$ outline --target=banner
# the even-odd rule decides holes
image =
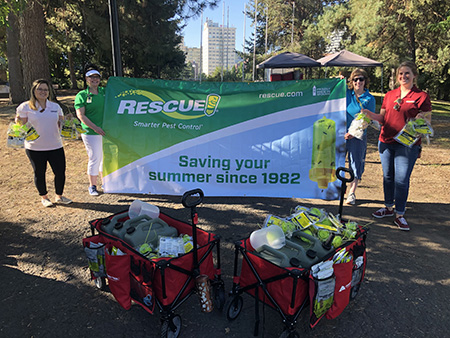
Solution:
[[[133,193],[179,195],[190,189],[201,188],[207,196],[253,196],[337,199],[340,182],[335,176],[335,168],[345,165],[346,89],[345,80],[333,79],[247,83],[188,82],[112,77],[107,83],[103,128],[106,134],[103,141],[104,159],[104,191],[108,193]]]

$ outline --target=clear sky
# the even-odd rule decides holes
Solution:
[[[207,18],[219,24],[219,27],[224,21],[224,26],[227,26],[227,17],[229,17],[228,22],[228,27],[236,27],[236,49],[242,51],[244,27],[244,6],[248,1],[236,0],[222,0],[214,10],[206,9],[203,14],[203,24]],[[200,47],[200,35],[202,30],[201,23],[201,16],[197,17],[199,18],[187,20],[187,24],[182,33],[184,37],[185,45],[188,47]],[[247,17],[245,20],[246,26],[245,33],[247,40],[255,28],[251,26],[252,20]],[[223,21],[223,17],[224,3],[225,5],[225,16]]]

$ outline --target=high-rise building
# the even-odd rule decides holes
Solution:
[[[223,68],[225,70],[235,65],[237,57],[235,50],[236,34],[236,27],[225,27],[208,19],[206,19],[203,28],[202,65],[202,72],[208,75],[212,74],[217,67]]]
[[[182,41],[179,47],[185,54],[185,63],[188,64],[190,63],[192,67],[194,78],[195,81],[198,78],[200,71],[199,67],[201,59],[201,57],[200,48],[196,47],[187,47],[184,43],[184,38],[182,38]]]
[[[187,47],[184,43],[184,38],[182,38],[182,41],[180,45],[180,49],[185,52],[185,58],[186,56],[185,62],[188,63],[190,62],[191,63],[195,62],[196,64],[200,64],[200,56],[201,58],[200,52],[200,48],[196,47]]]

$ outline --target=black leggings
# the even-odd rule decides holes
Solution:
[[[26,150],[26,153],[30,161],[34,171],[34,182],[40,196],[48,195],[47,194],[46,178],[47,162],[49,163],[55,176],[54,180],[55,192],[58,196],[63,194],[65,182],[65,175],[66,163],[64,149],[60,147],[59,149],[46,151],[40,151]]]

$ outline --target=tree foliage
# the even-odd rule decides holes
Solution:
[[[256,35],[257,48],[264,53],[266,49],[266,33],[267,35],[267,51],[271,52],[289,49],[294,46],[298,46],[298,42],[303,40],[306,32],[310,24],[315,22],[316,18],[323,13],[324,9],[328,6],[333,3],[337,4],[346,1],[330,1],[308,0],[257,0],[257,37]],[[254,21],[256,0],[252,0],[247,7],[246,13],[250,20]],[[254,49],[248,45],[248,49]]]
[[[385,76],[403,60],[412,60],[416,62],[420,71],[419,85],[435,98],[448,100],[450,95],[450,75],[449,71],[450,55],[450,5],[449,1],[431,0],[376,0],[372,1],[360,0],[332,1],[296,0],[292,1],[272,0],[258,0],[257,50],[261,55],[264,51],[265,37],[267,28],[269,51],[290,51],[302,53],[317,59],[324,56],[334,34],[339,33],[343,36],[339,47],[383,62]],[[254,15],[254,0],[247,10],[247,15],[251,20]],[[373,72],[375,83],[380,81],[381,72]],[[253,50],[252,42],[248,42],[247,51]],[[292,27],[293,1],[294,3],[294,30]],[[294,43],[289,38],[293,31]],[[387,91],[388,81],[384,81]]]
[[[34,63],[33,67],[24,69],[24,73],[27,77],[26,82],[38,74],[50,78],[61,86],[75,88],[81,85],[84,77],[82,71],[86,63],[94,63],[100,66],[105,77],[111,75],[112,59],[108,0],[8,0],[0,2],[0,27],[5,28],[8,24],[8,14],[13,11],[20,18],[31,4],[39,4],[43,11],[43,25],[28,28],[24,20],[20,28],[21,62],[35,58],[30,48],[23,47],[23,40],[28,36],[38,45],[42,46],[41,51],[46,64]],[[181,41],[180,35],[183,19],[198,16],[203,8],[216,6],[219,0],[117,0],[118,9],[121,51],[125,76],[161,78],[175,78],[183,71],[185,56],[178,46]],[[6,46],[0,44],[0,55],[5,54]],[[43,36],[32,39],[37,36],[35,31],[39,31]],[[35,73],[27,76],[31,68]]]
[[[450,2],[438,0],[340,0],[330,1],[308,0],[249,0],[246,9],[247,17],[253,22],[256,13],[256,35],[247,40],[242,58],[247,62],[244,74],[246,82],[252,79],[253,59],[253,42],[256,41],[256,64],[276,53],[287,51],[299,52],[317,59],[325,55],[334,35],[342,36],[338,47],[383,62],[385,78],[402,61],[407,59],[416,61],[420,71],[419,85],[435,98],[450,100]],[[5,38],[9,12],[15,13],[19,20],[20,58],[25,79],[24,86],[35,76],[48,76],[61,86],[75,88],[82,86],[84,65],[91,62],[100,66],[105,77],[112,75],[112,54],[110,33],[108,0],[5,0],[0,2],[0,35]],[[125,76],[171,79],[187,77],[183,53],[177,48],[181,40],[180,33],[186,18],[198,16],[202,8],[217,6],[218,0],[117,0],[122,58]],[[42,6],[44,21],[39,29],[20,20],[32,3]],[[242,66],[237,69],[226,71],[223,77],[232,81],[242,79]],[[380,83],[381,71],[371,71],[373,84]],[[3,37],[0,46],[0,56],[6,56],[7,48]],[[14,77],[23,75],[18,67],[15,61]],[[38,51],[33,57],[34,48],[28,48],[34,42]],[[262,79],[263,73],[257,70],[256,79]],[[46,32],[39,37],[35,31]],[[389,81],[384,81],[386,91]],[[211,78],[218,78],[216,73]]]

